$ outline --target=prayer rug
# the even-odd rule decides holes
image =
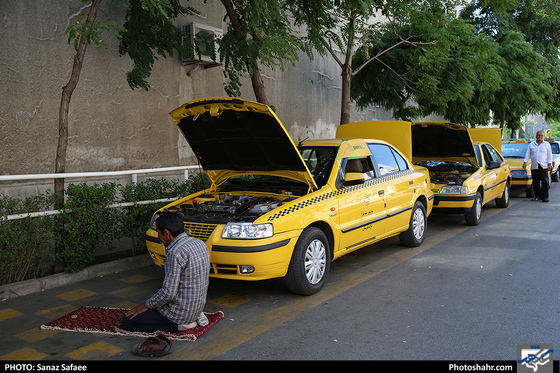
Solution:
[[[61,330],[75,332],[99,333],[141,337],[147,337],[159,335],[164,335],[170,339],[194,341],[219,321],[224,315],[222,311],[211,313],[205,313],[210,323],[204,327],[198,326],[188,330],[171,333],[158,331],[153,333],[137,332],[128,331],[120,328],[122,318],[128,309],[113,308],[94,307],[84,306],[58,319],[42,325],[41,329]]]

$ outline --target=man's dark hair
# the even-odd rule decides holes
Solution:
[[[166,228],[174,238],[185,231],[184,226],[183,220],[177,213],[173,212],[168,212],[158,217],[156,221],[156,225],[162,233]]]

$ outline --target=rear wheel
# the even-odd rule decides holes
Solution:
[[[302,295],[311,295],[317,293],[323,286],[326,281],[330,267],[330,249],[328,241],[324,233],[319,229],[311,226],[303,231],[296,244],[294,250],[285,280],[286,285],[291,292]]]
[[[466,223],[469,225],[475,226],[479,224],[480,222],[481,215],[482,211],[482,198],[479,191],[478,193],[477,191],[473,205],[471,209],[465,216]]]
[[[407,230],[399,234],[399,238],[402,244],[406,246],[415,247],[421,245],[424,239],[426,230],[426,214],[424,205],[420,201],[416,201],[411,216],[409,226]]]

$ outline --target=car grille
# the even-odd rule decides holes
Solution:
[[[217,225],[213,224],[207,224],[191,223],[185,222],[184,226],[188,231],[188,235],[199,239],[206,242],[210,236],[213,232]]]

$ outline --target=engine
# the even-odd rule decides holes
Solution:
[[[272,198],[268,196],[232,195],[227,194],[218,196],[210,195],[201,195],[191,204],[180,205],[185,220],[200,222],[215,223],[222,223],[232,221],[250,222],[254,220],[259,216],[272,210],[281,205],[283,201],[279,199]]]
[[[467,172],[463,172],[455,170],[451,171],[436,171],[430,170],[430,177],[432,182],[438,184],[462,185],[465,180],[471,176],[471,173]]]

